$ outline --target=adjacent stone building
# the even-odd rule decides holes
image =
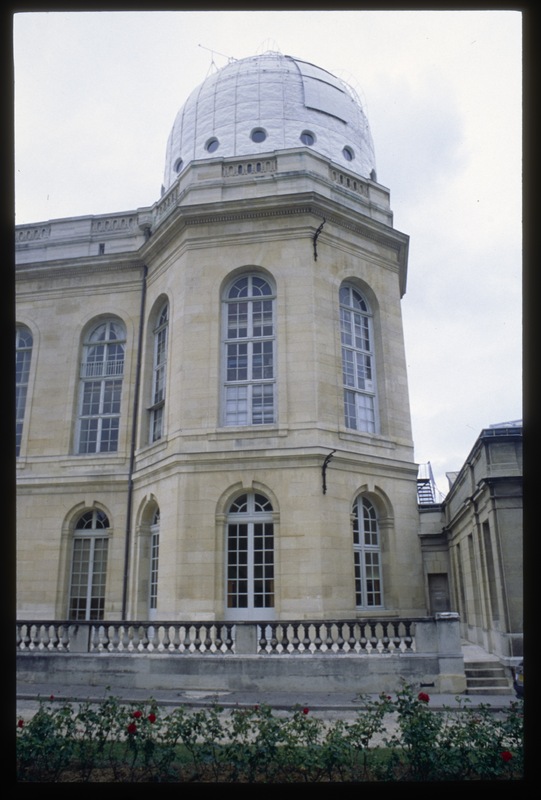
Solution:
[[[460,471],[448,475],[450,485],[449,492],[442,504],[424,494],[420,504],[420,530],[428,605],[431,615],[452,609],[460,613],[462,639],[475,643],[509,663],[523,655],[523,507],[522,422],[513,422],[490,426],[482,430]]]

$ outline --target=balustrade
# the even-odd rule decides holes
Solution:
[[[147,621],[93,622],[46,621],[42,622],[22,621],[17,623],[16,646],[18,652],[72,652],[143,654],[233,654],[286,655],[290,654],[383,655],[415,652],[416,620],[392,619],[387,620],[282,621],[278,622],[151,622]]]
[[[111,623],[93,624],[90,645],[90,652],[105,652],[144,653],[222,654],[234,652],[233,623],[187,623],[123,622],[121,623]]]
[[[352,653],[370,655],[415,652],[415,620],[371,620],[355,621],[331,621],[279,622],[259,623],[258,652],[273,654],[290,654],[294,653],[313,654],[345,654]]]
[[[58,652],[69,652],[69,644],[78,623],[46,621],[43,622],[21,622],[16,624],[16,643],[17,651]]]

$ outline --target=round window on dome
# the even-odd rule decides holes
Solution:
[[[344,157],[347,161],[352,161],[354,158],[354,153],[352,149],[347,146],[343,148],[342,153]]]
[[[315,137],[313,133],[306,130],[301,133],[300,138],[301,141],[304,145],[311,146],[315,143]]]
[[[216,138],[212,138],[207,141],[207,142],[205,146],[206,151],[210,153],[214,152],[218,149],[219,145],[219,140]]]
[[[180,158],[178,158],[175,163],[174,166],[174,170],[178,175],[181,171],[183,166],[183,160]]]
[[[261,128],[256,128],[252,130],[250,136],[251,140],[256,143],[260,143],[266,140],[267,134],[265,130]]]

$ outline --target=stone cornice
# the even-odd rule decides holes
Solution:
[[[335,202],[311,193],[304,193],[300,195],[281,195],[270,198],[257,198],[257,208],[251,200],[229,201],[225,203],[212,203],[203,207],[199,205],[187,207],[179,206],[155,231],[147,245],[149,253],[162,234],[169,238],[172,227],[177,234],[180,227],[225,224],[245,221],[307,215],[312,215],[320,221],[324,217],[330,223],[396,251],[398,260],[405,260],[409,241],[408,236],[375,220],[346,208],[342,208]],[[217,206],[237,206],[229,211],[221,210]]]
[[[33,262],[17,265],[16,270],[17,280],[32,280],[38,278],[52,278],[73,277],[77,274],[86,273],[93,276],[97,273],[108,273],[131,272],[144,268],[144,263],[140,258],[134,259],[133,254],[129,254],[112,255],[96,257],[78,257],[64,259],[56,261],[38,262]]]

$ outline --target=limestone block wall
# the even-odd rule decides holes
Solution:
[[[69,590],[70,552],[77,510],[101,508],[110,521],[105,614],[118,619],[127,597],[126,613],[133,618],[148,614],[150,516],[160,511],[158,614],[161,618],[211,619],[225,615],[225,526],[229,505],[240,492],[260,491],[272,504],[275,533],[275,616],[299,618],[367,614],[355,608],[351,505],[362,492],[371,499],[379,516],[384,602],[375,613],[414,616],[426,613],[419,546],[416,491],[400,303],[403,290],[406,237],[367,215],[353,196],[345,203],[317,193],[317,184],[305,173],[302,195],[268,194],[268,184],[254,184],[254,198],[220,201],[224,181],[220,164],[209,164],[207,174],[193,166],[199,204],[189,206],[190,191],[170,210],[135,254],[75,258],[68,247],[64,259],[43,263],[25,260],[20,269],[18,319],[31,327],[35,341],[18,476],[19,494],[20,607],[31,616],[65,615]],[[276,415],[272,424],[226,426],[223,412],[224,359],[222,298],[231,281],[247,273],[265,277],[274,292]],[[121,320],[127,329],[118,447],[116,452],[81,455],[75,452],[82,337],[93,321],[112,316]],[[346,281],[363,293],[371,310],[378,413],[375,434],[345,428],[338,291]],[[169,308],[163,435],[157,442],[150,442],[155,323],[164,301]],[[327,492],[322,491],[322,464],[331,451],[336,451],[326,474]],[[314,234],[326,214],[325,221],[314,252]],[[45,565],[46,577],[36,582]]]

